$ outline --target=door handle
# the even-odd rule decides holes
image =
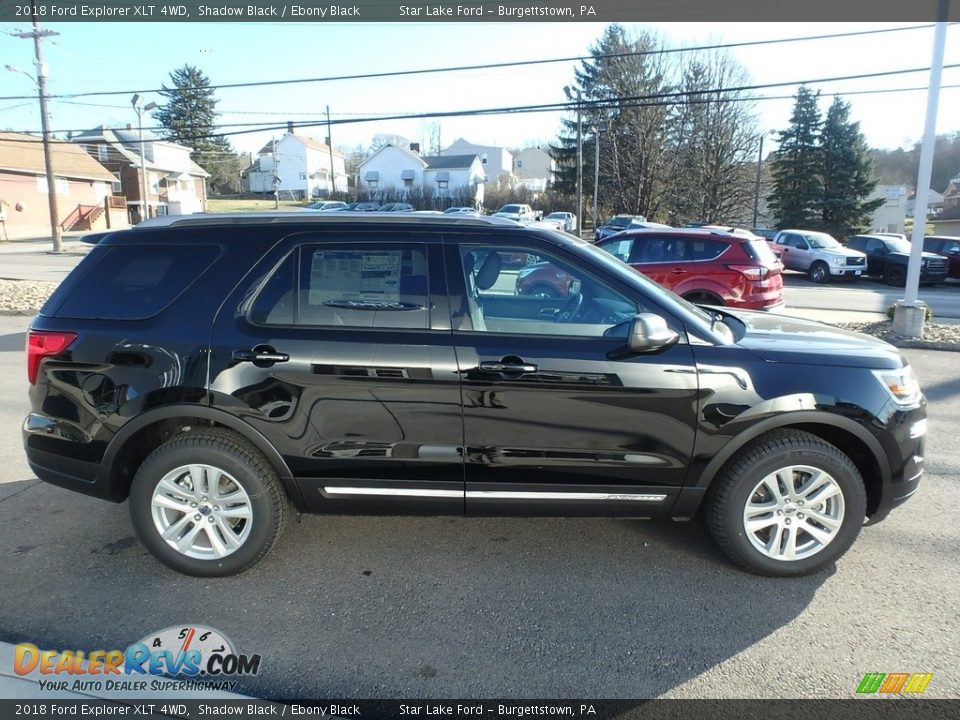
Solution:
[[[237,362],[251,362],[260,367],[264,367],[279,362],[288,362],[290,358],[289,354],[275,351],[273,347],[267,346],[259,345],[249,350],[235,350],[232,354],[232,359]]]
[[[479,369],[484,372],[505,373],[517,373],[521,374],[530,373],[536,373],[539,365],[526,363],[517,363],[498,361],[481,361],[479,364]]]
[[[688,271],[682,268],[676,268],[671,271],[671,273],[677,275],[682,274],[686,274],[687,272]]]

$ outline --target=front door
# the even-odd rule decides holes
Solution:
[[[450,330],[441,245],[431,246],[421,238],[390,232],[390,242],[373,234],[346,231],[339,237],[306,233],[287,238],[256,267],[249,280],[237,289],[218,315],[213,332],[210,381],[213,403],[227,407],[268,438],[288,463],[308,506],[315,512],[463,513],[462,435],[458,370]]]
[[[657,312],[657,308],[580,257],[534,237],[519,243],[486,239],[451,241],[446,254],[458,367],[462,378],[467,513],[478,514],[587,514],[644,517],[668,511],[685,479],[693,447],[697,400],[697,379],[691,347],[683,341],[658,353],[628,356],[623,354],[629,322],[638,312]],[[533,290],[556,281],[564,278],[555,296]],[[507,259],[527,257],[525,266],[513,268]],[[683,331],[671,317],[667,322]]]

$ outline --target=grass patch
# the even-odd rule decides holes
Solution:
[[[274,210],[275,204],[273,199],[214,198],[207,198],[207,211],[213,213],[244,212],[270,211]],[[280,210],[290,210],[305,207],[301,201],[280,200]]]

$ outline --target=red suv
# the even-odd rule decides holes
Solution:
[[[626,262],[646,276],[693,303],[757,310],[771,310],[783,306],[783,265],[773,253],[763,238],[745,233],[739,234],[707,229],[684,228],[680,229],[649,229],[621,232],[595,245]],[[516,286],[518,294],[562,298],[570,296],[572,278],[549,263],[535,263],[519,270]]]

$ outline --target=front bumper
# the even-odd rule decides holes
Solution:
[[[886,426],[887,430],[880,439],[888,459],[891,472],[889,483],[883,484],[880,489],[878,500],[870,510],[868,524],[874,524],[886,518],[893,509],[903,504],[915,494],[918,489],[924,470],[924,459],[926,428],[926,402],[924,398],[919,407],[907,410],[896,410],[892,412]]]

